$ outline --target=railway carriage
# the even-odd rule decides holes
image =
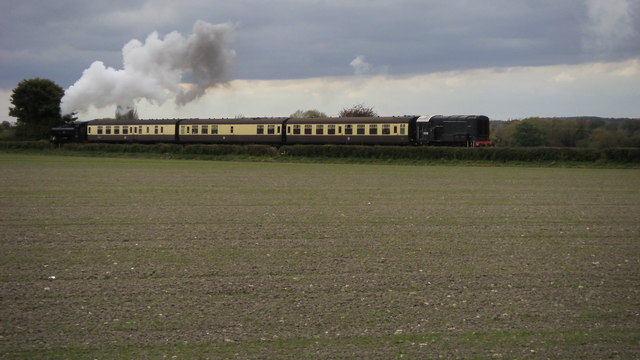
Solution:
[[[95,120],[87,123],[86,136],[87,141],[93,142],[177,142],[176,126],[177,120],[164,120]]]
[[[257,143],[280,144],[282,141],[282,135],[284,118],[244,118],[240,119],[189,119],[181,120],[178,125],[179,131],[179,143]]]
[[[393,144],[399,145],[408,144],[412,142],[416,117],[354,117],[350,118],[290,118],[286,123],[286,143],[293,144]]]

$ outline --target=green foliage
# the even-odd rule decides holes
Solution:
[[[314,109],[309,109],[311,110],[298,110],[291,114],[290,117],[293,118],[326,118],[327,116],[326,114],[318,110]]]
[[[599,149],[621,147],[640,147],[640,119],[607,119],[587,117],[583,118],[528,118],[523,120],[509,121],[492,121],[491,126],[491,136],[496,145],[501,147],[516,146],[538,146],[542,142],[545,146],[558,147],[590,147]],[[527,131],[534,127],[538,129],[530,137]],[[540,135],[541,130],[544,136]]]
[[[535,125],[533,122],[523,121],[515,126],[513,134],[513,145],[518,146],[533,147],[546,145],[547,141],[546,136],[542,129]]]
[[[11,150],[46,150],[53,149],[54,145],[48,141],[44,140],[38,141],[4,141],[0,142],[0,149]]]
[[[1,129],[0,127],[0,140],[4,141],[11,140],[16,140],[16,134],[15,136],[16,130],[15,128],[7,128]]]
[[[382,159],[432,160],[438,161],[442,160],[467,161],[490,161],[505,162],[509,161],[522,162],[595,162],[600,161],[622,163],[640,163],[640,149],[630,148],[621,148],[600,150],[589,148],[560,148],[538,147],[533,148],[517,147],[509,147],[475,148],[390,146],[363,146],[341,145],[287,145],[280,148],[280,155],[292,157],[327,158],[359,158]]]
[[[365,107],[364,104],[353,105],[351,108],[345,108],[340,111],[339,117],[343,118],[352,117],[375,117],[379,115],[373,110],[373,107]]]
[[[267,145],[195,144],[190,145],[170,144],[147,144],[70,143],[57,147],[63,150],[98,153],[150,154],[174,155],[180,157],[195,157],[242,156],[263,157],[283,160],[295,158],[326,159],[356,159],[416,161],[524,162],[545,163],[594,163],[598,162],[640,164],[640,148],[608,148],[604,149],[586,148],[516,147],[488,147],[484,148],[409,146],[324,145],[287,145],[277,148]],[[46,141],[0,141],[0,150],[53,150],[55,146]]]
[[[24,138],[39,139],[47,138],[51,128],[63,124],[63,119],[60,114],[60,102],[64,94],[64,90],[58,85],[50,80],[38,78],[22,80],[13,91],[11,98],[11,102],[14,106],[9,108],[9,115],[17,118],[17,136]]]

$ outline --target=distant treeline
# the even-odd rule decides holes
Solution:
[[[266,145],[195,144],[191,145],[169,144],[134,144],[72,143],[56,146],[44,141],[1,141],[0,150],[20,151],[29,150],[73,152],[99,154],[157,154],[153,156],[183,159],[232,159],[236,157],[247,157],[277,160],[310,159],[369,159],[411,161],[458,161],[473,162],[477,161],[500,162],[569,163],[619,163],[636,164],[640,163],[640,148],[609,148],[599,149],[595,148],[543,147],[490,147],[476,148],[454,147],[404,146],[316,145],[288,145],[277,147]]]
[[[521,120],[505,121],[491,121],[491,136],[496,145],[500,147],[527,146],[572,147],[598,148],[599,149],[619,147],[640,147],[640,119],[626,119],[591,117],[581,117],[543,118],[534,117]]]

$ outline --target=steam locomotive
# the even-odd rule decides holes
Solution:
[[[230,119],[168,119],[146,120],[122,120],[104,119],[81,122],[51,130],[51,141],[55,143],[76,142],[132,143],[173,143],[188,144],[192,143],[233,144],[331,144],[465,146],[472,147],[492,145],[489,139],[489,117],[481,115],[464,115],[448,116],[436,115],[431,116],[373,117],[329,118],[252,118]]]

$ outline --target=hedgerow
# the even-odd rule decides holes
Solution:
[[[2,141],[0,145],[0,149],[13,150],[45,150],[62,149],[68,151],[116,153],[140,153],[192,155],[227,156],[231,155],[278,158],[346,158],[404,160],[450,161],[533,162],[600,162],[623,163],[640,163],[640,148],[619,148],[597,149],[592,148],[504,147],[473,148],[455,147],[401,146],[330,145],[285,145],[278,148],[266,145],[194,144],[187,145],[175,144],[119,144],[97,143],[71,143],[60,145],[54,145],[45,141]]]

